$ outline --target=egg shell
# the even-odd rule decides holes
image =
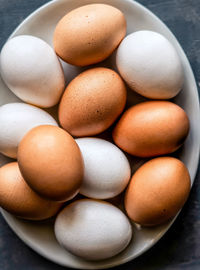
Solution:
[[[81,138],[76,140],[77,145],[78,144],[81,151],[84,163],[84,173],[83,182],[80,189],[81,194],[87,197],[98,199],[105,199],[112,198],[116,196],[124,190],[130,180],[131,172],[130,166],[128,160],[122,151],[117,147],[113,144],[105,140],[97,138]]]
[[[123,110],[126,102],[126,89],[124,83],[118,74],[111,69],[98,67],[90,69],[83,72],[73,79],[67,87],[62,97],[59,107],[59,120],[62,127],[72,135],[78,137],[95,135],[104,131],[113,123]]]
[[[34,127],[41,125],[52,125],[57,126],[56,122],[52,116],[43,110],[31,105],[23,103],[10,103],[1,106],[0,109],[0,152],[7,156],[13,158],[17,158],[17,152],[19,143],[23,137],[28,131]]]
[[[55,234],[58,241],[63,247],[73,254],[88,260],[102,260],[113,256],[119,253],[126,248],[130,241],[132,236],[132,228],[128,219],[123,212],[113,205],[103,201],[84,199],[72,203],[62,210],[56,218],[55,227]]]
[[[174,217],[183,206],[187,199],[190,191],[190,178],[189,173],[185,165],[178,159],[171,157],[158,157],[147,162],[136,171],[131,180],[125,195],[125,206],[128,216],[135,222],[145,226],[151,226],[158,225],[165,222]]]
[[[18,161],[20,170],[25,180],[32,189],[42,196],[49,199],[60,201],[69,200],[77,194],[81,185],[83,176],[83,162],[80,150],[74,139],[65,131],[58,127],[47,125],[43,125],[31,129],[23,138],[18,147]]]
[[[115,144],[125,151],[135,156],[144,157],[148,157],[162,155],[174,152],[182,145],[188,134],[189,130],[189,120],[183,109],[174,103],[167,101],[148,101],[136,105],[128,109],[121,117],[113,131],[113,137]]]
[[[51,107],[58,103],[65,87],[64,74],[60,63],[53,49],[44,41],[36,37],[28,35],[20,35],[8,40],[1,51],[0,64],[1,76],[5,83],[12,92],[23,101],[41,107]]]
[[[41,220],[49,218],[53,216],[57,213],[60,208],[62,204],[57,202],[50,201],[42,198],[31,189],[24,180],[20,172],[17,162],[12,162],[7,164],[0,168],[0,206],[12,214],[24,219],[35,220]]]
[[[112,6],[103,4],[89,4],[91,5],[86,5],[73,10],[64,16],[57,24],[54,34],[54,47],[57,54],[65,61],[73,65],[84,66],[100,62],[107,58],[116,48],[124,37],[126,33],[126,21],[122,12],[118,9]]]
[[[184,75],[181,61],[173,45],[162,35],[153,31],[141,30],[133,33],[127,36],[121,43],[117,50],[116,57],[116,62],[118,70],[131,89],[148,98],[157,99],[169,99],[177,95],[181,89],[184,81]]]

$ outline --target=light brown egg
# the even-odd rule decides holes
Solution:
[[[18,152],[18,161],[20,170],[25,180],[31,188],[44,197],[53,200],[61,201],[70,199],[78,193],[83,177],[83,160],[78,146],[73,138],[64,130],[58,127],[47,125],[43,125],[32,129],[25,135],[19,145]]]
[[[17,216],[21,218],[33,220],[42,220],[51,217],[57,213],[60,208],[62,204],[57,202],[53,202],[45,199],[41,197],[32,190],[27,184],[24,180],[20,172],[17,161],[7,164],[0,168],[0,206],[12,214]]]
[[[126,102],[126,89],[124,83],[118,74],[113,70],[106,68],[93,68],[79,74],[67,87],[64,93],[59,106],[59,120],[62,127],[74,136],[91,136],[102,132],[108,128],[113,123],[123,110]]]
[[[171,157],[158,157],[147,162],[136,171],[131,180],[125,195],[125,208],[128,215],[134,222],[144,226],[154,226],[165,222],[174,217],[183,206],[187,199],[190,191],[190,178],[189,173],[185,165],[178,159]]]
[[[89,4],[91,5],[86,5],[73,10],[64,16],[57,24],[54,34],[54,47],[57,55],[65,61],[73,65],[84,66],[100,62],[107,58],[116,48],[125,36],[126,32],[126,21],[122,12],[113,6],[102,4]]]
[[[148,157],[161,155],[171,153],[177,150],[182,145],[188,134],[189,130],[189,120],[183,109],[174,103],[167,101],[148,101],[136,105],[127,110],[122,116],[115,128],[113,132],[113,138],[115,143],[123,150],[133,155],[141,157]]]

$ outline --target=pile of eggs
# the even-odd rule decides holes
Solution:
[[[32,220],[42,220],[57,215],[55,222],[55,234],[58,241],[64,248],[73,254],[88,260],[100,260],[114,256],[126,248],[132,238],[132,221],[142,226],[155,226],[166,222],[174,217],[182,207],[187,199],[190,189],[190,177],[186,166],[177,158],[168,156],[182,145],[189,132],[189,120],[183,109],[171,101],[166,101],[177,95],[181,89],[184,81],[183,69],[178,54],[170,42],[161,34],[145,30],[132,33],[126,36],[126,21],[122,12],[113,6],[101,4],[90,4],[71,11],[58,22],[53,36],[54,49],[41,39],[33,36],[25,35],[17,36],[7,41],[2,50],[0,58],[1,76],[8,88],[25,103],[9,103],[0,107],[0,153],[17,160],[0,167],[0,206],[20,218]],[[84,67],[84,71],[79,74],[65,87],[65,79],[60,59],[71,65]],[[134,92],[151,99],[131,106],[127,102],[127,86]],[[131,156],[149,159],[133,173],[129,161]],[[90,66],[102,62],[112,54],[116,64],[117,72],[102,64]],[[58,104],[58,116],[60,127],[51,115],[41,108],[48,108]],[[123,205],[117,203],[123,198]]]

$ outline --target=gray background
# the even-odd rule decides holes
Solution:
[[[115,270],[176,270],[180,269],[195,270],[200,270],[200,170],[199,170],[189,198],[181,213],[174,224],[165,236],[149,251],[137,259],[122,266],[115,268]],[[139,2],[147,7],[162,19],[172,31],[179,41],[188,57],[194,72],[198,86],[199,88],[200,74],[200,0],[140,0]],[[10,229],[0,214],[0,270],[62,270],[66,269],[44,259],[27,247]],[[0,0],[0,49],[8,37],[19,23],[37,8],[48,1],[46,0]]]

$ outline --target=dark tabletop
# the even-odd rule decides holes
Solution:
[[[150,250],[135,260],[124,265],[113,269],[115,270],[176,270],[180,269],[189,270],[200,270],[200,169],[199,169],[189,198],[181,213],[171,228],[159,242]],[[163,20],[175,35],[179,41],[188,57],[194,72],[198,87],[200,84],[200,0],[139,0],[139,2],[147,7]],[[44,259],[25,245],[11,230],[6,223],[0,214],[0,270],[62,270],[66,269]],[[48,1],[46,0],[0,0],[0,49],[8,37],[19,23],[37,8]]]

